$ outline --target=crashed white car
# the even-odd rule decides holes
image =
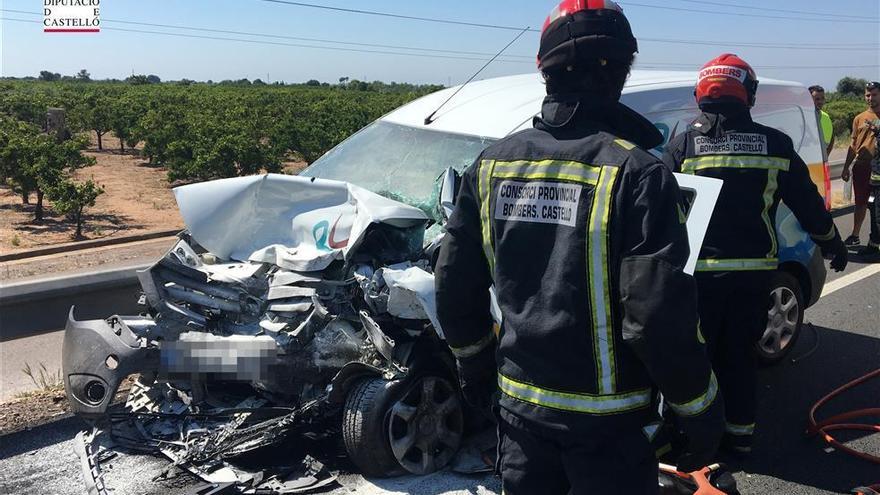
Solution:
[[[81,436],[80,453],[90,493],[106,493],[100,473],[101,451],[120,446],[158,452],[211,483],[226,483],[243,493],[294,493],[326,485],[333,477],[316,459],[273,456],[271,465],[257,470],[238,460],[301,433],[314,437],[341,435],[350,461],[365,475],[383,476],[404,472],[427,474],[450,464],[469,430],[478,423],[461,403],[453,361],[435,317],[432,269],[444,222],[453,206],[457,171],[465,170],[490,143],[530,125],[545,95],[538,74],[473,82],[437,111],[455,88],[424,97],[383,117],[337,146],[298,176],[269,175],[220,180],[174,189],[187,228],[171,251],[140,276],[145,310],[141,316],[113,316],[105,320],[76,321],[72,310],[64,340],[63,377],[71,409],[96,427]],[[659,91],[691,87],[694,74],[634,72],[623,100],[648,101]],[[138,377],[124,403],[112,404],[122,381],[132,375]],[[702,237],[692,226],[693,214],[689,220],[693,267]],[[714,200],[694,208],[705,228]],[[685,119],[684,111],[671,104],[676,119]],[[719,193],[717,183],[701,200]]]
[[[64,340],[63,369],[66,390],[74,413],[96,422],[97,429],[81,439],[90,486],[101,486],[97,450],[136,443],[153,448],[211,483],[233,483],[244,492],[296,493],[295,488],[314,488],[333,478],[313,460],[291,459],[292,465],[260,478],[235,463],[236,457],[277,443],[293,432],[328,435],[342,434],[349,457],[362,472],[380,477],[405,471],[424,475],[445,466],[459,449],[465,425],[453,363],[436,321],[430,260],[438,238],[425,242],[431,218],[423,211],[344,182],[279,175],[267,175],[199,183],[174,190],[187,229],[164,257],[140,275],[145,316],[114,316],[106,320],[75,321],[72,310]],[[124,377],[139,375],[124,405],[110,406]]]

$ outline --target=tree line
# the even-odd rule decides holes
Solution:
[[[866,84],[870,81],[861,78],[843,77],[836,86],[836,92],[828,93],[827,103],[823,109],[832,119],[835,136],[839,139],[849,135],[854,118],[866,109],[864,97]]]
[[[170,181],[181,183],[280,171],[285,161],[313,162],[339,142],[388,111],[441,87],[351,80],[347,77],[332,85],[312,80],[300,85],[266,84],[248,79],[210,84],[186,80],[162,84],[157,76],[133,75],[124,82],[94,82],[86,69],[71,77],[43,71],[38,79],[0,81],[0,181],[13,187],[25,203],[36,199],[35,220],[42,220],[45,198],[53,202],[53,208],[71,215],[77,222],[77,234],[81,233],[82,212],[104,191],[91,181],[77,183],[71,179],[74,171],[93,162],[81,153],[89,144],[88,134],[94,133],[99,151],[104,149],[104,136],[111,132],[117,137],[121,152],[138,147],[148,163],[165,168]],[[829,97],[825,109],[834,121],[835,135],[846,135],[855,115],[864,110],[864,80],[843,78]],[[52,107],[65,108],[70,138],[46,134],[46,111]]]

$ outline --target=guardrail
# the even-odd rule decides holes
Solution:
[[[76,306],[76,318],[81,319],[93,319],[102,318],[115,314],[136,314],[140,309],[137,303],[140,286],[136,277],[136,271],[144,269],[150,265],[138,265],[129,267],[95,271],[83,274],[53,277],[16,283],[0,283],[0,342],[47,331],[63,329],[71,306]]]
[[[841,178],[841,174],[843,169],[844,161],[840,160],[829,164],[829,172],[831,180],[836,180]]]

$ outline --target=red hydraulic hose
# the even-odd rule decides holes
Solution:
[[[836,440],[829,431],[846,430],[865,431],[875,433],[880,433],[880,424],[851,423],[847,422],[858,418],[871,417],[880,417],[880,408],[870,408],[853,411],[837,415],[826,419],[820,422],[816,420],[816,413],[818,409],[834,398],[846,391],[874,378],[880,377],[880,368],[836,389],[819,400],[809,411],[809,427],[807,431],[808,435],[822,434],[823,440],[836,449],[873,463],[880,464],[880,457],[853,449]]]

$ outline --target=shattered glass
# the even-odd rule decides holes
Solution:
[[[461,172],[473,163],[479,155],[494,139],[425,130],[379,120],[368,126],[340,144],[311,165],[302,175],[309,177],[346,181],[400,202],[417,207],[436,220],[436,192],[434,185],[437,178],[449,167]]]

